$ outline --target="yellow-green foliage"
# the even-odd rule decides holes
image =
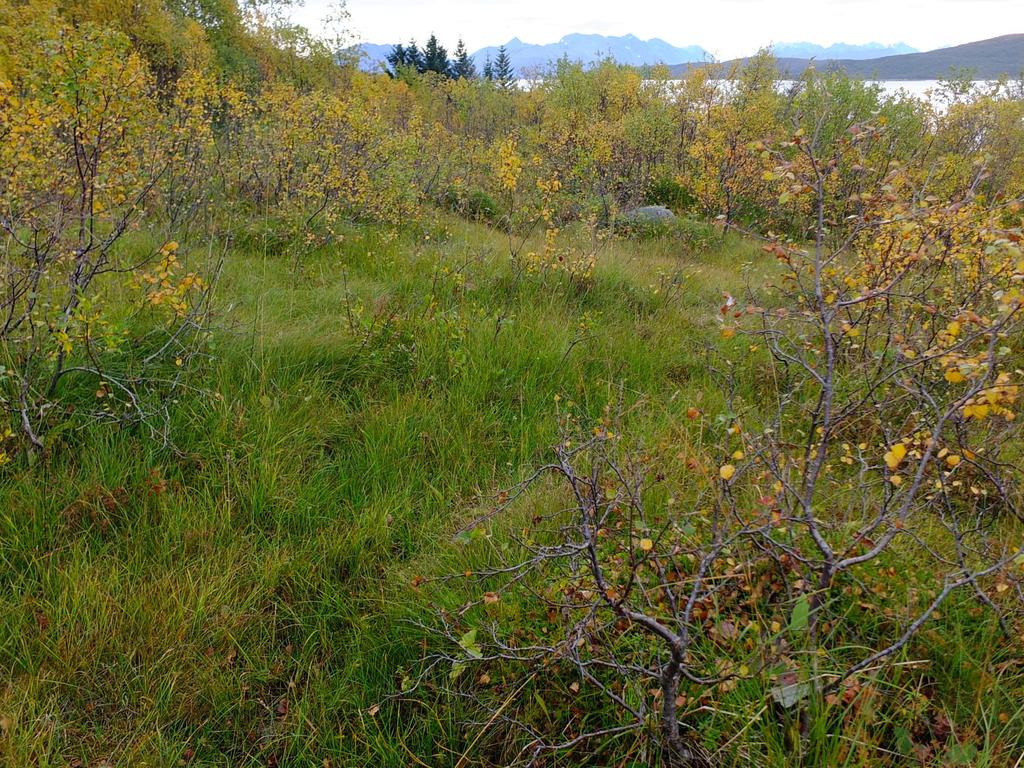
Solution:
[[[15,765],[508,765],[525,744],[494,710],[563,739],[618,723],[623,713],[562,665],[580,643],[526,675],[512,662],[468,674],[445,659],[415,697],[396,697],[433,647],[423,629],[442,607],[453,627],[474,600],[519,648],[569,637],[562,590],[581,570],[547,581],[497,595],[475,570],[522,544],[519,532],[555,519],[569,498],[545,483],[533,486],[507,526],[490,508],[496,489],[531,475],[558,437],[557,412],[604,441],[635,439],[669,491],[653,497],[654,522],[670,524],[671,538],[635,526],[627,503],[602,539],[623,593],[638,587],[666,623],[665,587],[692,584],[691,544],[717,503],[751,535],[716,554],[715,583],[742,585],[708,594],[694,614],[708,670],[728,675],[720,685],[684,684],[678,704],[723,765],[946,765],[1013,765],[1024,746],[1018,623],[1007,638],[972,595],[943,604],[890,668],[879,665],[785,724],[766,702],[781,675],[738,658],[768,649],[789,670],[823,672],[902,632],[907,618],[961,562],[906,554],[942,547],[942,532],[925,526],[931,501],[977,514],[970,561],[1021,540],[993,477],[1017,460],[1021,291],[1022,104],[1005,90],[958,100],[947,112],[835,75],[807,75],[792,94],[779,92],[769,56],[729,74],[700,69],[679,82],[606,62],[590,69],[562,61],[528,91],[405,73],[399,80],[355,71],[322,41],[232,0],[0,0],[0,572],[0,763]],[[815,561],[808,527],[819,522],[843,557],[886,537],[898,543],[836,584],[795,576]],[[634,735],[597,740],[559,764],[650,765],[649,722]],[[598,627],[591,648],[645,670],[652,658],[636,627],[620,613]],[[686,217],[635,240],[615,219],[657,189]],[[1007,609],[1022,594],[1018,564],[1005,563],[976,586]],[[913,516],[874,516],[880,500],[906,498],[916,484],[926,491]],[[657,712],[659,688],[608,686],[643,713]],[[762,535],[793,543],[783,557],[743,559]],[[800,645],[800,625],[826,614],[818,648]],[[843,422],[820,421],[826,373]],[[940,400],[951,414],[933,437],[921,425]],[[456,546],[452,529],[483,514],[486,523]],[[765,248],[712,222],[719,218],[769,240]],[[481,654],[482,630],[454,652]],[[794,516],[794,488],[810,497]],[[668,556],[672,572],[646,566]]]
[[[165,323],[173,339],[177,334],[173,327],[188,315],[204,285],[198,274],[181,273],[176,243],[166,243],[150,256],[159,263],[154,277],[144,272],[137,256],[117,249],[118,240],[159,208],[172,212],[181,205],[180,188],[192,187],[212,147],[211,104],[221,94],[209,78],[199,75],[181,77],[170,105],[162,104],[148,66],[122,33],[88,24],[75,28],[49,17],[34,19],[24,30],[35,45],[9,48],[8,68],[0,83],[0,181],[4,297],[0,310],[7,368],[0,387],[7,408],[18,413],[23,429],[37,446],[40,426],[65,374],[88,370],[103,392],[112,379],[103,375],[98,357],[117,350],[124,338],[119,322],[134,309],[150,314],[148,322]],[[108,300],[126,280],[134,294],[111,308]],[[122,381],[118,386],[127,393],[131,387]]]

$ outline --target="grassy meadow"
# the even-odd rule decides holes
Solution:
[[[503,744],[485,723],[467,724],[465,702],[438,694],[406,700],[389,699],[424,652],[427,638],[414,622],[429,622],[439,606],[455,609],[475,587],[470,579],[419,588],[413,580],[471,570],[521,517],[559,493],[543,483],[489,528],[487,546],[461,545],[454,534],[498,493],[543,461],[557,437],[557,398],[596,418],[608,404],[624,403],[631,438],[671,457],[702,442],[702,428],[686,416],[692,406],[711,413],[722,407],[722,394],[709,372],[708,344],[720,342],[716,315],[722,292],[758,291],[778,270],[757,246],[734,235],[693,250],[671,237],[612,241],[602,250],[589,290],[518,274],[510,266],[505,235],[484,225],[445,217],[409,230],[353,225],[336,244],[293,259],[287,243],[270,243],[273,222],[259,222],[232,239],[216,291],[216,326],[206,358],[172,407],[173,449],[166,450],[137,432],[87,428],[64,440],[41,467],[8,467],[0,479],[0,565],[9,576],[0,597],[0,666],[11,673],[0,690],[0,764],[12,766],[479,766],[504,764]],[[1017,649],[965,598],[950,603],[867,694],[855,700],[826,705],[796,758],[788,725],[765,706],[769,682],[753,679],[694,707],[702,741],[722,766],[1014,765],[1024,747],[1024,669]],[[535,677],[500,692],[509,707],[537,722],[578,705],[568,679]],[[629,736],[596,746],[593,761],[569,753],[545,765],[646,765],[650,756],[640,739]],[[760,371],[736,338],[721,355],[734,351],[741,398],[757,400]],[[546,618],[526,603],[504,607],[512,621],[542,628]],[[913,733],[914,742],[942,744],[931,757],[900,750]],[[580,693],[600,721],[607,705]],[[895,579],[915,567],[894,555]]]
[[[0,768],[743,768],[1024,768],[1024,78],[982,84],[959,72],[927,100],[828,70],[785,79],[768,48],[737,65],[708,63],[675,80],[667,69],[559,60],[522,89],[506,56],[475,69],[462,42],[452,58],[438,40],[394,47],[386,72],[360,69],[343,10],[316,32],[290,23],[285,4],[228,0],[0,0]]]

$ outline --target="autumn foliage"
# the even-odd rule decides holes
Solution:
[[[950,601],[965,598],[1001,627],[1008,642],[1019,634],[1022,602],[1020,520],[1021,319],[1024,312],[1024,102],[1019,84],[1001,83],[931,104],[835,74],[808,73],[783,89],[767,53],[728,73],[709,66],[675,82],[664,72],[559,61],[529,90],[407,72],[395,79],[360,72],[346,55],[255,5],[32,1],[0,7],[0,465],[29,468],[74,445],[76,429],[131,432],[173,447],[172,416],[185,392],[212,407],[224,396],[205,388],[218,339],[241,331],[219,323],[218,280],[237,244],[260,240],[263,259],[284,261],[298,292],[307,288],[306,260],[336,250],[357,231],[380,235],[359,257],[370,263],[403,233],[417,254],[451,235],[449,222],[466,219],[500,247],[465,248],[458,266],[436,264],[423,307],[402,306],[404,284],[365,304],[346,291],[335,324],[354,340],[353,358],[317,361],[343,383],[355,368],[394,377],[402,396],[444,399],[437,372],[411,380],[415,356],[433,354],[446,375],[473,378],[464,343],[472,325],[444,300],[487,319],[485,359],[517,320],[507,305],[529,294],[528,312],[544,314],[557,300],[577,310],[559,368],[590,339],[602,296],[626,307],[631,324],[616,330],[633,344],[657,346],[644,324],[688,288],[698,272],[651,276],[650,294],[626,288],[601,271],[624,240],[642,259],[647,242],[666,243],[679,264],[699,264],[725,238],[759,251],[771,274],[677,322],[714,330],[699,370],[674,371],[672,386],[641,396],[602,378],[606,405],[553,402],[559,440],[524,480],[492,499],[457,536],[458,544],[485,550],[475,570],[413,576],[411,590],[460,590],[461,607],[414,621],[416,664],[388,683],[396,719],[453,700],[495,733],[488,764],[545,764],[579,748],[625,765],[613,745],[629,734],[646,763],[688,768],[713,764],[698,727],[721,697],[748,691],[790,735],[786,753],[799,756],[824,707],[861,702]],[[518,692],[550,679],[592,702],[551,713],[544,706],[509,708]],[[76,527],[90,507],[105,521],[129,501],[124,490],[89,493],[66,517]],[[677,215],[670,223],[643,229],[624,215],[642,204],[664,204]],[[632,439],[631,429],[655,410],[669,423],[655,445]],[[488,259],[500,266],[487,298],[473,294],[472,270]],[[503,378],[487,407],[532,378],[525,369],[488,371]],[[578,376],[622,378],[631,361],[600,359]],[[437,436],[423,431],[409,453],[438,454]],[[709,407],[692,382],[705,374],[714,385]],[[316,450],[333,457],[344,440],[324,438]],[[333,327],[311,334],[310,344],[329,347]],[[235,498],[216,491],[234,525]],[[155,477],[147,494],[162,496],[167,484]],[[371,430],[354,416],[345,429]],[[245,409],[230,412],[232,434]]]

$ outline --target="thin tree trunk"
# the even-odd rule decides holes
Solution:
[[[700,746],[683,735],[678,718],[676,701],[678,694],[681,662],[674,658],[666,667],[662,677],[662,714],[660,727],[663,751],[663,763],[666,768],[712,768],[710,758]]]

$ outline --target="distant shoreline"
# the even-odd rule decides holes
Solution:
[[[982,81],[997,80],[1003,77],[1015,78],[1024,76],[1024,34],[1014,34],[928,52],[903,54],[871,59],[820,60],[791,58],[776,58],[775,63],[783,77],[799,78],[808,68],[829,71],[843,71],[852,76],[879,82],[902,82],[939,80],[955,73],[969,73],[972,79]],[[752,56],[718,63],[693,62],[669,66],[671,76],[678,77],[694,69],[710,66],[728,70],[749,62]]]

